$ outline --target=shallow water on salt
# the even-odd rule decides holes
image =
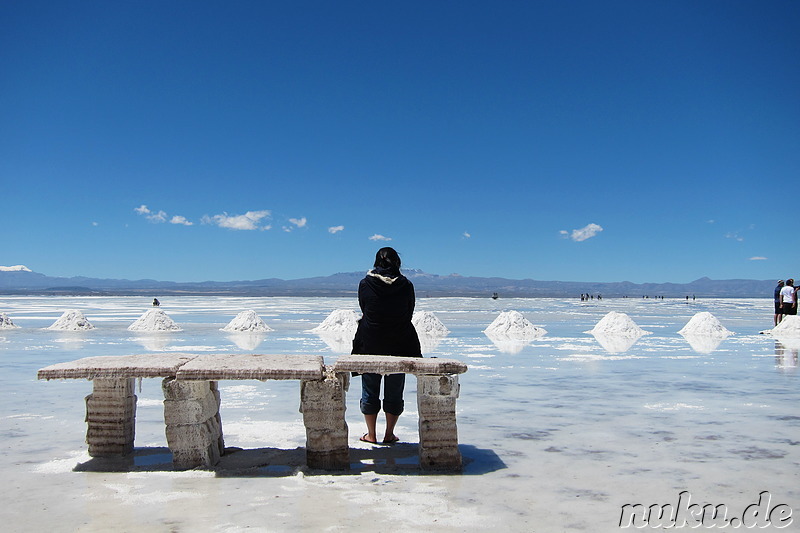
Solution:
[[[298,409],[298,382],[222,381],[222,418],[226,445],[245,449],[230,456],[220,472],[172,472],[164,433],[159,380],[143,380],[138,394],[135,456],[122,472],[99,472],[86,453],[83,397],[92,391],[89,381],[37,382],[37,368],[86,356],[161,352],[320,353],[331,363],[348,344],[308,332],[336,309],[358,309],[354,298],[271,298],[163,297],[162,308],[184,331],[146,334],[126,330],[149,306],[150,299],[131,297],[0,297],[0,312],[6,312],[21,329],[0,330],[2,471],[4,500],[26,504],[2,506],[0,517],[15,530],[206,530],[365,529],[395,516],[394,530],[476,531],[487,527],[519,531],[616,531],[622,504],[676,503],[678,492],[689,490],[695,503],[726,504],[733,516],[768,489],[774,500],[800,511],[800,402],[797,347],[787,347],[758,332],[772,327],[772,303],[765,298],[707,301],[616,299],[586,302],[549,299],[418,299],[417,310],[433,311],[451,332],[443,338],[423,341],[426,356],[458,358],[471,367],[461,378],[457,425],[465,467],[462,475],[423,474],[417,469],[415,379],[407,379],[406,410],[396,431],[405,443],[388,448],[373,448],[356,441],[364,428],[358,408],[359,379],[353,379],[347,402],[353,465],[349,474],[333,475],[303,470],[305,434]],[[516,310],[549,333],[536,340],[494,342],[481,331],[505,310]],[[609,311],[624,312],[651,334],[637,339],[607,339],[585,334]],[[696,345],[677,333],[696,312],[711,311],[734,336]],[[275,331],[254,335],[218,331],[243,309],[253,309]],[[66,309],[80,309],[96,329],[83,332],[45,331]]]

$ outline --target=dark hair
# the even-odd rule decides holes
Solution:
[[[387,270],[395,274],[399,274],[401,264],[401,260],[398,253],[392,247],[384,247],[377,251],[374,266],[375,268]]]

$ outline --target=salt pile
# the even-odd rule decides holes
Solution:
[[[800,337],[800,316],[794,315],[786,315],[780,323],[770,331],[775,337]]]
[[[228,325],[221,329],[221,331],[232,332],[262,332],[273,331],[258,315],[254,310],[246,310],[239,313]]]
[[[63,313],[61,317],[49,327],[47,329],[51,330],[72,331],[78,331],[95,329],[94,327],[85,317],[81,311],[77,310],[68,310]]]
[[[355,312],[349,309],[337,309],[332,312],[323,322],[309,331],[319,333],[355,333],[358,326],[358,318]]]
[[[523,339],[530,339],[539,337],[547,333],[544,329],[536,326],[529,322],[520,312],[511,310],[503,312],[483,331],[489,336]]]
[[[0,329],[15,329],[21,327],[14,324],[10,317],[5,313],[0,313]]]
[[[151,309],[146,312],[138,319],[127,328],[131,331],[180,331],[181,329],[162,309]]]
[[[699,312],[693,316],[690,320],[678,333],[685,336],[699,336],[726,337],[733,333],[724,327],[714,315],[709,312]]]
[[[449,332],[449,330],[436,316],[432,311],[421,311],[419,312],[415,312],[412,318],[412,323],[417,331],[418,335],[436,337],[446,336]]]
[[[593,329],[586,332],[597,335],[615,335],[633,337],[638,337],[650,333],[643,330],[625,313],[621,313],[612,311],[607,314],[597,323]]]

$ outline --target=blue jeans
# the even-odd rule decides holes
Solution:
[[[360,402],[360,409],[363,414],[369,415],[376,414],[381,410],[380,392],[380,388],[382,377],[384,382],[384,389],[383,410],[387,413],[400,416],[404,409],[404,404],[403,395],[405,379],[405,373],[395,374],[391,374],[383,376],[379,374],[366,373],[361,375],[362,383],[362,396]]]

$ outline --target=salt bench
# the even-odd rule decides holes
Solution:
[[[417,381],[417,400],[419,420],[419,449],[420,465],[423,469],[452,470],[460,470],[462,462],[459,450],[455,409],[460,390],[458,375],[467,371],[467,366],[459,360],[430,358],[360,355],[340,356],[331,370],[342,380],[351,372],[384,374],[403,373],[415,374]]]
[[[458,374],[466,372],[467,365],[451,359],[351,355],[340,357],[331,369],[325,367],[321,355],[180,354],[180,353],[90,357],[49,366],[38,371],[38,379],[85,379],[93,381],[93,391],[86,399],[87,443],[92,457],[127,455],[133,451],[136,411],[135,378],[162,378],[167,443],[172,453],[174,466],[181,469],[215,465],[225,449],[219,409],[221,400],[217,382],[224,379],[241,380],[298,379],[301,383],[301,409],[306,430],[306,460],[309,467],[323,469],[349,469],[348,429],[345,418],[346,398],[350,372],[387,374],[410,373],[417,376],[417,398],[419,414],[420,466],[427,469],[458,470],[461,466],[454,404],[459,393]]]
[[[215,465],[225,450],[219,408],[221,400],[217,382],[222,379],[281,379],[297,379],[301,381],[301,391],[315,390],[305,384],[314,383],[324,394],[301,394],[301,406],[307,430],[307,463],[314,468],[347,468],[349,464],[349,449],[347,445],[347,428],[344,419],[343,403],[329,396],[336,393],[335,378],[325,376],[322,356],[311,355],[182,354],[142,354],[144,355],[91,357],[49,366],[38,371],[38,379],[87,379],[93,381],[93,391],[86,399],[87,442],[90,456],[97,457],[125,455],[132,452],[135,432],[136,398],[134,388],[135,378],[163,378],[164,409],[167,443],[172,452],[174,466],[181,469]]]

